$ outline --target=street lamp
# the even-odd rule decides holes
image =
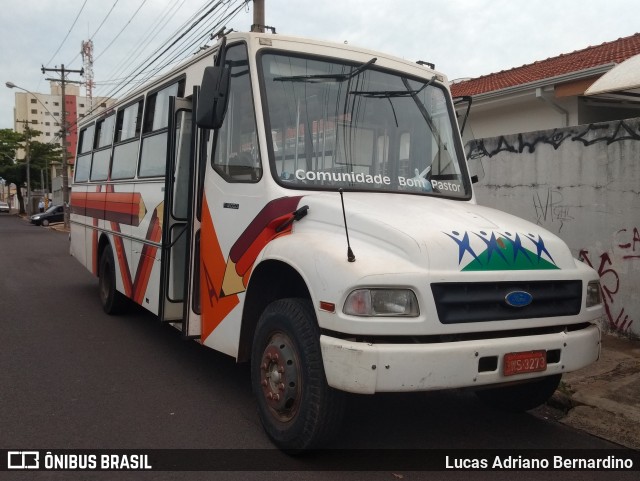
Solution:
[[[32,214],[31,209],[31,199],[30,176],[30,158],[29,145],[29,141],[27,138],[25,151],[26,153],[26,158],[27,190],[27,215],[29,216]],[[5,85],[9,88],[17,88],[31,94],[32,93],[27,90],[18,86],[11,82],[6,82]],[[25,129],[28,130],[28,127],[25,121]]]
[[[28,215],[31,215],[30,174],[30,154],[27,140],[26,156],[27,172],[27,211]],[[48,113],[53,117],[53,115],[37,96],[37,95],[30,91],[13,83],[13,82],[8,81],[4,83],[9,89],[16,88],[25,92],[33,96]],[[48,185],[45,190],[46,194],[47,202],[48,203],[49,192]],[[62,142],[63,149],[66,149],[64,138],[63,137]],[[64,99],[63,101],[63,109],[64,107]]]

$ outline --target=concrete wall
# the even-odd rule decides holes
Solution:
[[[485,172],[485,178],[475,185],[478,203],[506,211],[544,226],[565,240],[576,257],[581,258],[599,272],[600,276],[607,320],[612,330],[640,337],[640,118],[481,139],[467,143],[467,153],[470,159],[481,159]]]

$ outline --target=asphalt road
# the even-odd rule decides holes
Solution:
[[[271,445],[261,429],[251,392],[248,367],[190,341],[183,341],[175,329],[162,324],[140,307],[116,318],[103,313],[98,300],[97,280],[68,254],[68,233],[30,225],[17,216],[0,215],[0,449],[270,449]],[[617,446],[532,413],[510,414],[490,409],[477,402],[472,393],[461,391],[352,397],[342,431],[333,448],[344,449],[530,449],[609,448]],[[292,472],[289,458],[278,450],[259,451],[230,451],[232,456],[241,456],[248,472],[181,473],[90,473],[76,479],[224,479],[401,479],[426,479],[425,473],[384,470],[376,472],[327,472],[305,471],[305,460],[297,461],[302,472]],[[523,473],[520,479],[603,479],[615,473],[575,472]],[[283,473],[252,473],[253,454],[266,451],[271,461],[290,470]],[[29,473],[29,478],[6,472],[16,479],[69,479],[73,473]],[[473,473],[474,479],[512,479],[513,473]],[[442,471],[434,479],[468,479],[471,473]],[[637,473],[616,473],[616,480],[636,479]],[[322,458],[313,460],[315,469],[322,468]]]

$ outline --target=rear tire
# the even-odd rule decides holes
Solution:
[[[251,378],[253,391],[257,401],[260,419],[268,436],[277,447],[293,454],[309,449],[320,447],[334,436],[340,427],[345,407],[345,395],[327,385],[320,347],[320,332],[311,303],[303,299],[283,299],[274,302],[266,308],[259,321],[253,340],[251,364]]]
[[[107,246],[104,250],[100,259],[99,280],[99,293],[100,299],[104,312],[110,315],[114,315],[119,314],[125,311],[127,303],[127,298],[116,289],[115,264],[111,247]]]
[[[475,392],[478,398],[491,407],[495,407],[503,410],[517,412],[526,411],[542,405],[554,394],[560,383],[562,375],[558,374],[541,378],[535,379],[522,383],[478,390]]]

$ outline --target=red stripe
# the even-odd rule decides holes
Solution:
[[[146,244],[142,247],[141,255],[136,274],[134,284],[134,300],[141,304],[147,289],[148,283],[157,251],[157,247]],[[158,217],[157,208],[153,214],[146,237],[149,241],[158,242],[161,240],[161,232],[160,223]]]
[[[77,192],[72,195],[72,208],[73,212],[78,214],[121,223],[129,225],[138,226],[141,222],[146,210],[140,193],[113,192],[113,186],[107,186],[108,192]]]
[[[113,237],[114,245],[116,252],[126,295],[130,298],[132,298],[133,288],[126,254],[122,237],[117,235]],[[121,232],[119,225],[112,222],[112,230],[117,233]]]

